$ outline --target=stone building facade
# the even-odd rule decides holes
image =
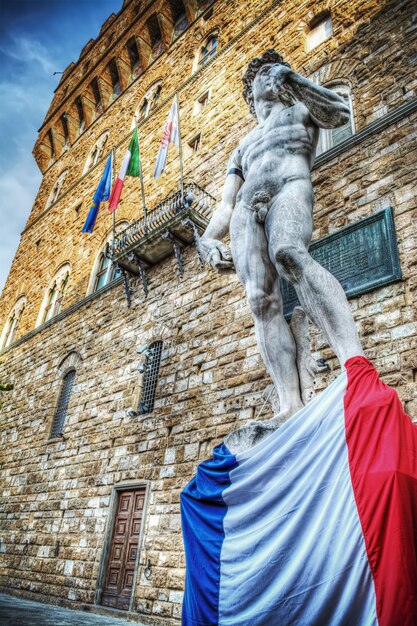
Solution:
[[[41,129],[33,154],[44,176],[0,300],[1,381],[15,386],[2,397],[0,564],[1,587],[10,592],[72,606],[113,606],[127,610],[141,623],[164,625],[180,620],[184,568],[178,496],[199,463],[226,434],[250,418],[272,414],[262,395],[269,381],[256,346],[252,319],[236,276],[219,276],[200,265],[193,244],[181,251],[185,274],[181,277],[173,254],[146,268],[149,292],[145,298],[140,276],[128,277],[132,303],[127,307],[123,280],[102,254],[112,235],[112,219],[103,205],[92,235],[80,233],[111,149],[118,171],[137,116],[147,206],[152,210],[179,187],[178,151],[171,145],[167,168],[157,182],[152,175],[164,123],[176,92],[179,98],[185,175],[213,198],[210,208],[219,200],[228,157],[241,135],[255,124],[241,96],[241,78],[248,61],[269,47],[276,47],[295,70],[345,94],[353,111],[353,124],[338,135],[324,135],[313,173],[315,192],[315,241],[391,206],[402,276],[350,299],[367,356],[375,363],[385,381],[397,389],[411,417],[417,417],[417,275],[415,264],[417,202],[415,184],[417,99],[416,54],[417,17],[411,0],[390,1],[194,0],[125,0],[118,14],[109,16],[96,40],[90,40],[63,75]],[[126,179],[115,227],[120,231],[143,215],[138,179]],[[141,412],[149,345],[162,347],[153,408]],[[328,361],[331,371],[316,378],[318,390],[339,372],[334,356],[318,332],[311,329],[313,354]],[[130,535],[120,543],[119,566],[115,555],[117,532],[123,526]]]

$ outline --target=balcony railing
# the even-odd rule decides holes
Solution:
[[[147,293],[147,284],[145,270],[151,266],[156,264],[169,255],[174,253],[179,274],[183,276],[183,268],[181,251],[187,244],[195,243],[201,263],[202,261],[199,246],[199,236],[205,229],[215,207],[215,198],[196,183],[191,181],[184,184],[183,190],[179,189],[167,197],[153,209],[140,218],[134,221],[126,228],[117,234],[109,245],[107,251],[107,255],[121,270],[125,280],[126,294],[130,301],[126,273],[141,277],[145,293]]]

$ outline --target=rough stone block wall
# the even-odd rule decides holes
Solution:
[[[180,619],[184,572],[178,496],[199,463],[226,434],[250,418],[273,415],[261,396],[269,380],[256,346],[252,319],[241,287],[235,276],[219,276],[199,265],[193,248],[186,249],[184,279],[178,277],[173,256],[148,271],[150,294],[145,300],[139,280],[135,280],[132,307],[127,309],[120,281],[85,301],[94,260],[111,229],[111,218],[102,207],[93,235],[80,233],[109,150],[115,146],[117,170],[128,144],[133,115],[146,91],[159,77],[164,79],[161,105],[139,127],[145,187],[150,208],[179,186],[176,147],[171,147],[167,170],[156,184],[151,175],[163,127],[175,90],[179,89],[184,143],[202,131],[201,151],[185,155],[185,173],[219,199],[228,156],[240,138],[254,123],[241,96],[241,77],[247,62],[266,48],[276,46],[295,69],[326,84],[344,79],[351,87],[357,133],[416,98],[414,41],[417,26],[411,2],[245,2],[216,0],[211,18],[200,18],[73,143],[72,147],[47,169],[1,299],[0,330],[19,295],[27,295],[27,304],[14,344],[0,355],[1,380],[14,382],[14,390],[3,395],[1,465],[2,505],[1,509],[0,586],[71,604],[94,602],[114,486],[131,481],[147,484],[148,497],[135,595],[135,609],[141,620],[162,625]],[[350,300],[367,356],[373,360],[384,381],[396,387],[410,415],[417,419],[417,325],[415,305],[417,283],[415,261],[417,203],[415,190],[416,132],[416,108],[335,153],[319,157],[313,173],[315,240],[388,206],[393,207],[403,280]],[[56,122],[67,105],[63,89],[74,97],[83,90],[83,66],[89,59],[91,75],[103,73],[110,56],[120,54],[132,31],[142,28],[142,17],[135,22],[133,2],[123,8],[60,83],[44,127]],[[131,417],[128,409],[137,407],[141,388],[139,347],[156,339],[163,339],[163,351],[154,412],[148,416]],[[62,315],[33,332],[44,293],[55,271],[66,261],[72,267]],[[80,357],[62,439],[48,439],[62,379],[59,368],[64,358],[75,350]],[[304,48],[304,33],[312,16],[328,8],[332,13],[334,35],[308,54]],[[219,53],[201,72],[191,78],[193,59],[202,39],[215,30],[219,30]],[[116,220],[133,220],[140,216],[138,182],[127,178]],[[335,357],[320,334],[311,328],[313,355],[328,359],[332,372],[316,379],[318,391],[339,372]],[[103,130],[111,129],[106,151],[98,165],[82,177],[86,157]],[[44,213],[46,201],[59,173],[68,166],[69,172],[61,198]],[[195,100],[209,88],[212,99],[202,113],[194,114]],[[114,32],[111,48],[102,47],[112,28]],[[152,6],[166,13],[165,1],[158,0]],[[144,574],[148,559],[153,567],[149,580]]]

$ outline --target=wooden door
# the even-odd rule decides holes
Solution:
[[[132,490],[119,492],[118,510],[115,519],[101,603],[106,606],[128,610],[132,592],[135,567],[139,545],[139,538],[142,521],[145,493],[145,487]]]

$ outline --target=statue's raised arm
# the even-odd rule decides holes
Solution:
[[[276,80],[280,82],[281,88],[289,93],[295,100],[303,103],[307,108],[312,119],[316,125],[322,128],[333,128],[341,126],[347,123],[350,117],[350,110],[348,106],[340,95],[333,91],[317,84],[295,72],[282,64],[281,66],[275,66],[272,75],[276,76]]]

